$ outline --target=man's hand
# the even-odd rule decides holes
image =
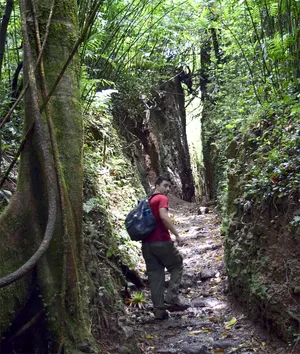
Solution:
[[[176,239],[178,246],[182,246],[184,243],[182,239],[178,234],[176,237]]]
[[[168,214],[168,210],[165,208],[160,208],[159,211],[159,215],[165,227],[172,232],[175,237],[178,244],[178,246],[182,246],[184,244],[183,241],[179,235],[177,230],[175,226],[173,224]]]

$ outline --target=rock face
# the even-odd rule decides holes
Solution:
[[[154,184],[156,177],[161,174],[169,175],[172,181],[172,192],[178,197],[188,201],[192,201],[194,197],[195,192],[186,134],[186,117],[184,105],[184,92],[181,86],[179,79],[175,78],[173,81],[169,81],[161,87],[159,92],[154,92],[151,101],[144,101],[139,98],[133,104],[134,110],[124,104],[124,96],[122,93],[123,99],[122,104],[115,101],[114,118],[119,131],[125,138],[131,147],[131,153],[133,161],[138,167],[145,189],[149,191]]]
[[[230,216],[225,245],[225,258],[231,289],[240,301],[245,304],[255,319],[260,319],[268,329],[274,331],[287,341],[293,341],[299,332],[300,316],[300,295],[298,291],[300,284],[300,236],[299,227],[293,221],[296,215],[300,214],[299,192],[295,191],[289,195],[265,198],[254,197],[245,194],[245,169],[237,174],[229,174],[228,215]],[[244,151],[244,165],[247,165],[250,154]]]
[[[157,107],[151,110],[149,122],[153,138],[157,141],[158,159],[159,168],[160,172],[165,172],[169,174],[173,182],[173,188],[175,195],[187,201],[191,201],[194,196],[194,185],[186,134],[186,118],[184,104],[184,92],[178,80],[176,80],[165,85],[163,94],[156,96]]]

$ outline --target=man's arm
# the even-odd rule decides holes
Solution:
[[[179,246],[182,244],[182,240],[176,228],[172,222],[168,214],[168,210],[165,208],[160,208],[159,211],[159,216],[163,223],[165,227],[175,235],[176,239],[177,242]]]

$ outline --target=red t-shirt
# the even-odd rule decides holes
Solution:
[[[157,194],[150,198],[150,206],[153,214],[156,218],[158,223],[157,224],[156,228],[151,232],[144,242],[154,242],[167,241],[171,241],[171,238],[168,230],[164,225],[159,216],[159,209],[164,208],[168,209],[168,199],[165,195],[159,194]]]

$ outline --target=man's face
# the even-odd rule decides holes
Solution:
[[[162,181],[164,182],[161,182],[161,184],[156,186],[157,191],[162,194],[165,195],[167,195],[169,193],[170,189],[170,182],[166,181]]]

